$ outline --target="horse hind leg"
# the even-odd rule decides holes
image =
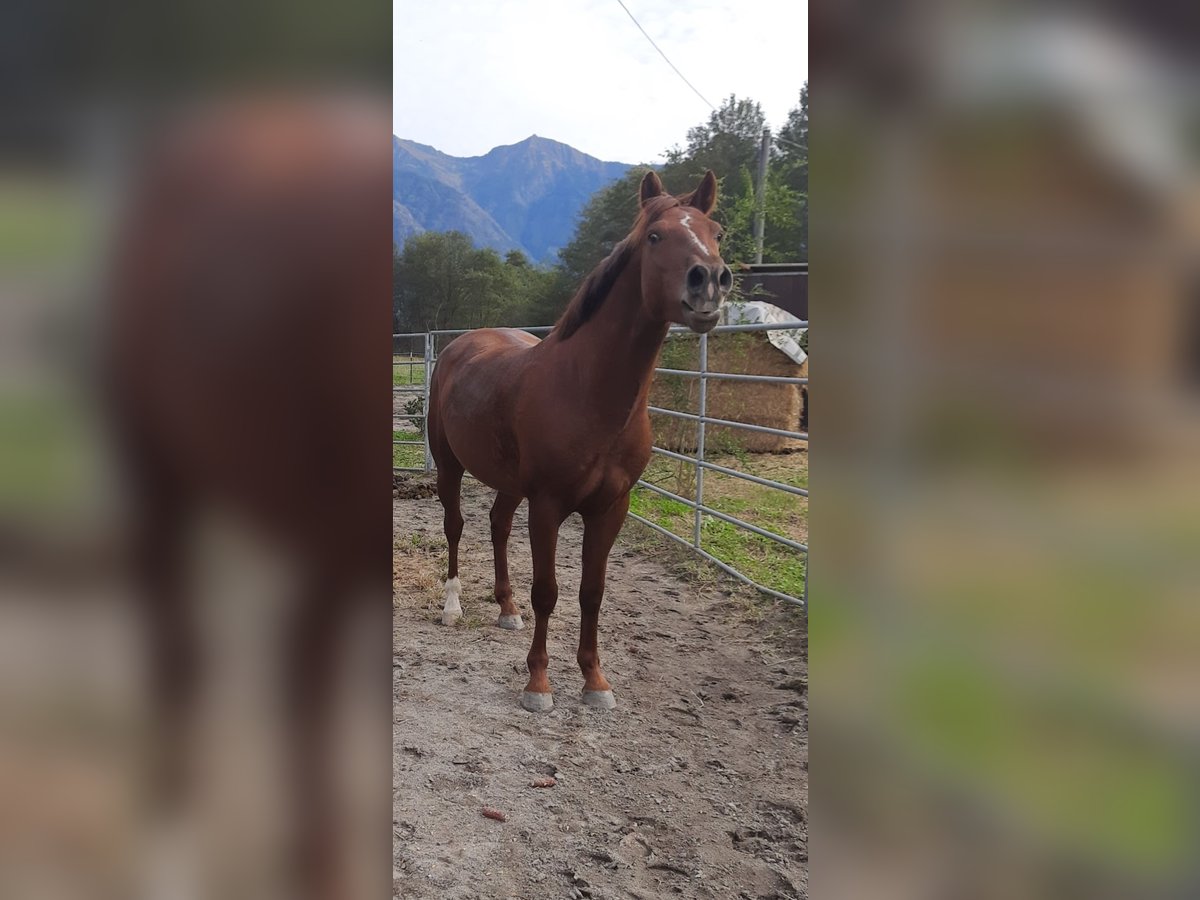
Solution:
[[[495,570],[495,599],[500,608],[496,626],[510,630],[519,630],[523,628],[523,621],[518,608],[514,603],[509,575],[507,550],[512,527],[513,516],[522,498],[502,493],[498,493],[490,513],[491,529],[491,538],[493,546]]]
[[[464,522],[461,512],[460,488],[464,470],[457,460],[452,457],[438,459],[437,492],[444,509],[444,530],[448,545],[448,566],[442,617],[443,625],[452,625],[462,618],[461,598],[461,583],[458,572],[458,550]]]

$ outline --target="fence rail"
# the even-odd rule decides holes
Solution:
[[[808,385],[808,378],[716,372],[708,370],[708,334],[699,336],[699,362],[697,370],[656,367],[656,374],[698,379],[698,412],[692,413],[651,405],[650,412],[696,423],[696,452],[693,456],[654,446],[654,454],[694,466],[694,497],[685,497],[640,478],[638,486],[683,505],[693,511],[692,535],[690,540],[630,510],[629,518],[684,546],[737,579],[770,596],[798,605],[807,605],[808,569],[808,545],[762,527],[705,504],[704,473],[713,472],[806,499],[809,490],[735,469],[705,460],[707,426],[711,425],[808,441],[808,432],[793,431],[709,416],[707,392],[708,381],[718,380],[768,384]],[[703,524],[707,515],[804,555],[801,596],[797,597],[759,583],[704,547]],[[431,471],[433,467],[424,422],[429,406],[429,382],[437,357],[437,339],[465,334],[472,329],[445,329],[422,332],[393,334],[394,367],[408,366],[408,383],[393,386],[393,391],[422,397],[421,413],[393,414],[393,420],[418,421],[420,440],[393,438],[393,445],[424,446],[424,465],[395,467],[401,471]],[[748,333],[809,328],[806,321],[789,326],[767,323],[718,326],[710,334]],[[409,342],[408,360],[395,361],[397,342]],[[553,325],[519,328],[534,335],[548,333]],[[418,367],[423,371],[420,385],[412,382],[411,372]],[[670,328],[670,334],[692,334],[688,329],[680,326]]]

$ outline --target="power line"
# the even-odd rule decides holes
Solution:
[[[621,7],[653,47],[672,69],[702,101],[716,112],[716,107],[702,95],[694,85],[687,79],[658,46],[644,29],[625,5],[623,0],[617,0]]]

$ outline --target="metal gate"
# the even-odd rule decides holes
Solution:
[[[710,371],[707,361],[710,335],[788,330],[777,324],[757,323],[721,326],[699,337],[699,362],[696,369],[656,368],[656,374],[697,380],[698,401],[695,413],[651,405],[650,412],[695,423],[695,454],[691,456],[654,445],[653,454],[694,466],[694,490],[689,498],[642,479],[637,486],[690,508],[693,518],[690,540],[631,510],[628,516],[672,541],[685,546],[739,580],[768,595],[790,603],[807,605],[808,545],[705,504],[705,472],[713,472],[777,491],[807,503],[808,489],[706,460],[706,433],[708,426],[720,426],[808,442],[808,431],[794,431],[708,416],[708,384],[720,380],[768,384],[789,384],[807,387],[808,377],[745,374]],[[393,426],[394,468],[400,471],[432,471],[433,464],[425,438],[425,418],[428,407],[429,377],[436,362],[438,345],[470,330],[466,329],[393,334]],[[799,596],[764,585],[704,547],[705,517],[721,521],[802,555],[803,565]],[[547,334],[553,326],[522,328],[533,334]],[[693,334],[687,328],[673,327],[670,334]],[[791,327],[807,330],[808,322],[801,322]]]

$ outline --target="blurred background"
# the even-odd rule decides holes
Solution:
[[[1200,201],[1197,6],[1172,3],[823,3],[811,5],[811,315],[826,351],[813,376],[815,417],[825,438],[812,450],[814,562],[810,594],[812,894],[818,897],[1065,897],[1194,896],[1200,887],[1197,729],[1200,664]]]
[[[390,877],[390,608],[389,369],[390,5],[380,0],[354,0],[331,7],[264,0],[237,3],[24,3],[6,7],[0,34],[0,585],[0,895],[10,897],[381,897]]]

